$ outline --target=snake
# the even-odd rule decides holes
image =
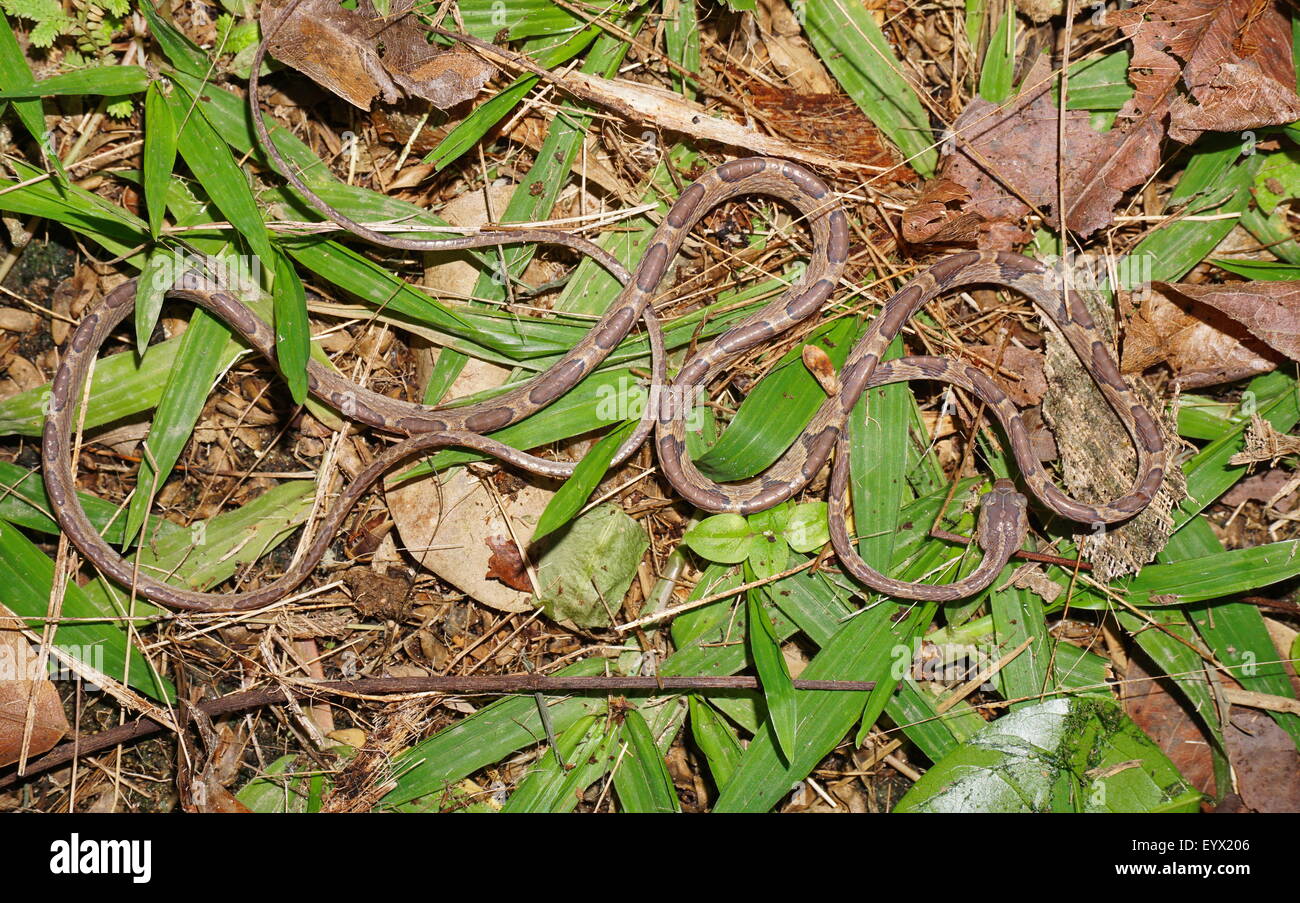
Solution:
[[[575,465],[518,450],[487,435],[538,413],[599,367],[640,320],[645,326],[652,358],[649,400],[634,431],[619,447],[611,467],[631,457],[652,433],[660,471],[678,494],[704,512],[749,514],[769,509],[802,492],[832,457],[828,532],[843,569],[869,588],[898,597],[940,601],[968,596],[988,586],[1028,537],[1027,499],[1010,480],[998,479],[983,499],[975,538],[984,556],[969,576],[947,585],[897,581],[877,572],[858,555],[848,531],[844,499],[849,481],[847,424],[855,404],[871,386],[920,379],[954,384],[981,399],[1002,425],[1025,486],[1048,509],[1079,523],[1110,524],[1128,520],[1150,504],[1164,477],[1164,439],[1156,421],[1127,386],[1080,297],[1060,288],[1043,264],[1010,252],[966,251],[941,259],[890,297],[845,359],[837,386],[782,455],[756,477],[723,484],[700,473],[686,451],[687,398],[693,398],[739,357],[818,315],[836,291],[849,258],[849,223],[828,185],[799,164],[766,156],[735,159],[706,172],[682,191],[661,220],[632,272],[588,239],[560,231],[536,228],[494,230],[456,238],[412,239],[375,232],[327,204],[287,164],[269,134],[257,103],[257,80],[265,39],[251,68],[249,97],[257,137],[284,177],[322,214],[356,236],[383,246],[428,252],[528,243],[558,244],[592,257],[622,284],[621,291],[581,339],[544,372],[484,402],[427,406],[379,395],[311,359],[306,366],[307,392],[348,418],[400,437],[357,474],[322,516],[309,542],[285,572],[264,587],[233,593],[184,590],[142,572],[113,549],[90,523],[78,497],[72,465],[74,416],[98,351],[134,307],[135,280],[111,290],[74,330],[51,384],[41,448],[47,493],[62,531],[87,560],[108,576],[154,602],[186,611],[241,611],[277,602],[308,578],[335,538],[349,511],[374,482],[407,457],[449,447],[469,448],[531,473],[556,478],[570,477]],[[1077,501],[1058,488],[1035,455],[1020,412],[993,380],[976,367],[946,358],[916,356],[881,362],[887,348],[917,311],[948,290],[978,284],[1006,287],[1028,297],[1068,342],[1133,442],[1137,469],[1128,493],[1102,504]],[[799,281],[693,353],[669,381],[661,327],[651,303],[695,224],[721,203],[752,195],[768,196],[793,208],[810,231],[809,258]],[[194,271],[184,272],[165,297],[198,305],[230,326],[255,352],[276,364],[275,331],[233,293]]]

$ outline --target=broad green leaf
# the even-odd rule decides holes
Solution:
[[[649,544],[644,529],[617,506],[603,503],[576,520],[562,536],[543,553],[537,567],[536,604],[555,620],[570,620],[582,628],[609,627],[636,572],[637,567]]]
[[[793,508],[782,535],[794,551],[801,553],[809,553],[819,550],[830,540],[828,522],[828,504],[823,501],[813,501],[799,504]]]
[[[752,534],[748,543],[749,552],[747,556],[747,565],[752,568],[756,579],[771,579],[788,568],[790,550],[788,545],[780,535],[766,532]]]
[[[683,534],[682,541],[704,559],[721,563],[740,563],[749,555],[749,540],[752,534],[750,526],[744,516],[732,513],[710,515]]]
[[[1054,699],[1018,710],[998,719],[931,768],[900,801],[894,812],[1197,812],[1202,795],[1184,781],[1160,749],[1108,699]]]

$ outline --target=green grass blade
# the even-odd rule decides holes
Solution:
[[[310,355],[311,341],[304,286],[287,254],[277,248],[273,288],[273,299],[277,365],[285,379],[295,404],[302,404],[307,399],[307,385],[306,364]]]
[[[130,646],[126,631],[116,623],[122,612],[110,605],[103,605],[94,600],[73,580],[66,587],[61,616],[76,621],[59,625],[54,635],[53,646],[95,667],[108,676],[125,683],[156,699],[173,699],[174,690],[166,679],[154,674],[138,651]],[[54,563],[11,524],[0,521],[0,602],[39,633],[43,628],[54,580]],[[141,603],[137,610],[145,613],[157,610]]]
[[[275,259],[268,232],[246,176],[223,141],[199,110],[191,110],[192,98],[185,90],[179,88],[165,98],[178,127],[177,149],[208,195],[226,218],[240,233],[267,268],[274,270]]]
[[[393,758],[396,786],[381,800],[384,806],[397,806],[427,795],[440,793],[447,786],[524,748],[544,742],[545,734],[534,697],[530,694],[499,699]],[[550,717],[556,731],[562,734],[583,716],[604,711],[606,704],[603,696],[572,696],[549,706]],[[610,662],[592,657],[556,672],[563,675],[602,675]]]
[[[40,474],[7,462],[0,461],[0,518],[14,525],[51,535],[57,535],[61,528],[53,518],[53,507]],[[78,498],[83,510],[94,528],[109,542],[115,544],[122,542],[124,521],[118,506],[88,494],[78,492]],[[162,517],[151,521],[150,537],[160,538],[184,529]]]
[[[130,541],[136,537],[152,502],[170,475],[173,467],[190,436],[215,382],[231,360],[218,352],[231,343],[231,332],[221,321],[201,309],[196,309],[191,316],[188,328],[180,337],[180,346],[175,363],[170,370],[143,450],[136,490],[129,505],[125,535]]]
[[[172,115],[171,107],[162,96],[157,82],[149,85],[145,103],[145,124],[142,171],[142,180],[147,208],[150,233],[156,241],[159,236],[165,212],[167,194],[173,171],[177,149],[176,123]],[[139,347],[145,347],[142,340]]]
[[[771,621],[765,612],[760,591],[751,589],[747,594],[748,614],[748,646],[756,668],[767,706],[768,720],[783,756],[789,762],[798,750],[796,699],[793,684]],[[746,577],[753,580],[752,571]]]
[[[208,72],[209,62],[205,53],[160,15],[154,6],[152,0],[141,0],[138,7],[148,23],[148,31],[158,43],[171,63],[183,72],[201,78]]]
[[[805,427],[827,396],[801,360],[801,349],[797,348],[787,353],[745,398],[731,422],[711,449],[695,463],[700,471],[711,479],[722,481],[744,479],[760,473],[783,453]],[[823,349],[837,368],[842,365],[860,325],[848,319],[840,319],[815,330],[808,342]]]
[[[990,40],[980,72],[979,94],[982,99],[991,103],[999,104],[1011,97],[1015,55],[1015,12],[1009,9],[1003,15]]]
[[[7,88],[0,88],[0,99],[16,99],[46,96],[73,96],[96,95],[115,97],[142,92],[149,86],[149,78],[145,69],[135,66],[110,65],[93,67],[77,70],[25,85],[17,84]]]
[[[34,82],[25,57],[4,14],[0,11],[0,74],[5,84],[17,87],[27,86]],[[61,163],[46,145],[43,105],[38,96],[27,99],[15,99],[9,103],[20,121],[34,140],[41,146],[43,151],[61,167]],[[4,105],[0,104],[0,114]]]
[[[704,697],[693,695],[689,698],[689,716],[692,735],[696,745],[704,755],[716,787],[722,789],[728,785],[738,766],[743,753],[743,749],[735,732],[709,703]]]
[[[622,811],[642,813],[680,813],[680,804],[664,760],[655,742],[645,719],[638,710],[632,709],[625,712],[620,738],[625,747],[622,760],[614,774],[614,783]]]
[[[696,0],[670,0],[665,9],[664,35],[668,58],[688,72],[696,73],[700,70],[702,61]],[[679,90],[687,99],[693,100],[697,93],[691,80],[680,74],[674,72],[673,79]]]
[[[604,477],[618,449],[636,427],[638,421],[630,421],[606,435],[592,447],[576,466],[573,473],[550,500],[539,519],[531,541],[535,543],[570,521],[584,505],[592,492]]]

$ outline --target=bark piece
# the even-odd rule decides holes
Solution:
[[[1048,387],[1043,404],[1044,415],[1053,429],[1061,457],[1065,489],[1072,497],[1087,502],[1100,502],[1119,497],[1131,488],[1136,459],[1130,438],[1064,338],[1054,328],[1048,332],[1046,370]],[[1075,536],[1085,557],[1093,563],[1095,577],[1102,582],[1136,572],[1165,547],[1173,529],[1172,509],[1187,493],[1182,468],[1167,466],[1165,479],[1153,502],[1138,515],[1119,525],[1092,525],[1093,531]],[[1140,379],[1127,381],[1165,434],[1166,455],[1178,445],[1175,428],[1156,395]],[[1115,343],[1114,314],[1097,295],[1081,293],[1112,356]]]

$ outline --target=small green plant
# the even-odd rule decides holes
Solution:
[[[62,62],[67,69],[74,69],[97,62],[107,53],[115,35],[121,31],[131,8],[129,0],[73,0],[69,11],[57,0],[0,0],[0,9],[9,16],[34,23],[29,35],[30,42],[35,48],[48,49],[64,38]],[[111,100],[104,108],[109,116],[121,119],[130,116],[135,107],[130,99]]]
[[[810,553],[824,546],[829,540],[827,521],[827,503],[822,500],[794,505],[787,502],[768,510],[747,517],[737,514],[718,514],[704,519],[684,535],[683,540],[694,551],[707,560],[725,564],[735,564],[747,561],[758,579],[767,579],[788,570],[791,552]]]
[[[0,7],[7,15],[35,22],[30,37],[31,44],[39,48],[49,48],[61,37],[70,37],[74,41],[78,55],[98,53],[108,47],[130,10],[129,0],[74,0],[70,12],[57,0],[0,0]]]

